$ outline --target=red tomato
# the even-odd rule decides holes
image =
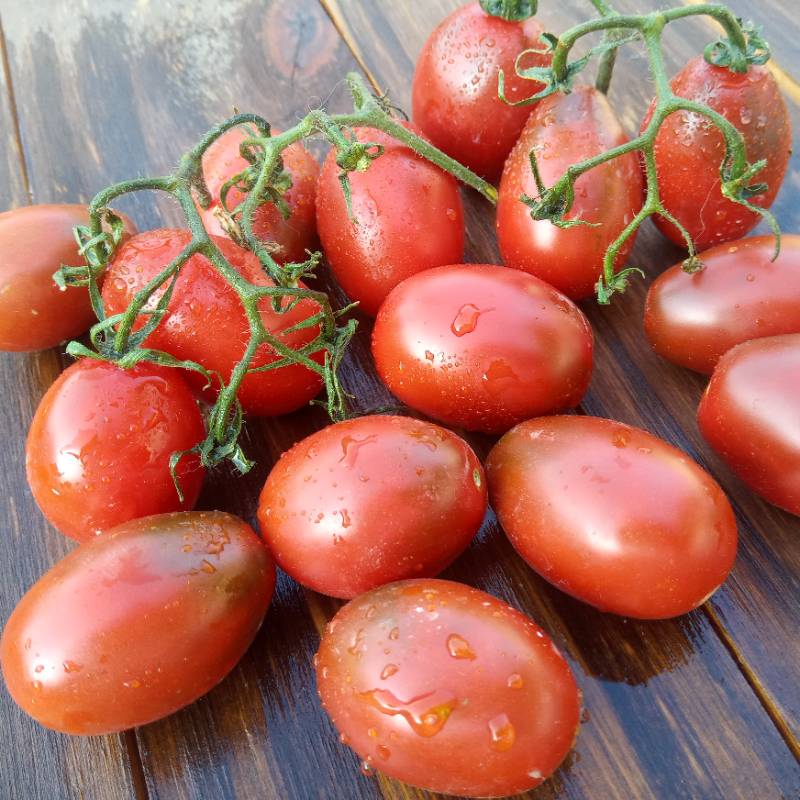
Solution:
[[[45,394],[32,421],[26,445],[26,468],[31,491],[43,514],[61,532],[79,542],[134,518],[192,507],[199,494],[205,474],[196,455],[187,455],[178,465],[177,474],[185,499],[181,504],[169,470],[170,454],[191,448],[205,437],[203,419],[189,388],[176,371],[144,363],[128,371],[98,360],[82,359],[65,370]]]
[[[725,155],[724,138],[716,127],[698,114],[679,111],[666,118],[656,138],[656,159],[661,197],[666,209],[684,225],[699,250],[743,236],[759,222],[760,217],[742,206],[724,198],[720,191],[720,167]],[[767,166],[754,178],[753,183],[767,182],[769,190],[751,200],[755,205],[770,207],[782,183],[791,150],[791,123],[787,108],[775,80],[766,67],[752,65],[746,74],[736,74],[726,68],[712,66],[699,56],[690,61],[672,80],[671,87],[676,95],[705,104],[725,117],[739,129],[745,140],[748,162],[753,163],[767,158]],[[684,241],[677,229],[664,219],[656,218],[657,227],[673,242],[683,246]],[[643,128],[648,124],[652,113],[652,105],[643,123]]]
[[[159,327],[146,339],[149,346],[166,351],[179,358],[192,360],[228,379],[234,367],[242,356],[249,338],[249,326],[238,296],[205,257],[199,254],[192,257],[182,268],[169,305],[169,310]],[[119,250],[110,265],[103,289],[103,299],[109,314],[122,313],[138,291],[160,272],[191,241],[188,230],[162,229],[142,233],[134,237]],[[247,375],[240,386],[238,397],[245,411],[259,415],[284,414],[306,405],[320,390],[323,381],[318,374],[301,365],[293,365]],[[319,305],[307,299],[285,314],[275,313],[268,298],[260,303],[262,321],[267,330],[280,336],[284,343],[296,349],[311,341],[319,333],[316,326],[284,334],[280,333],[319,311]],[[235,269],[253,284],[268,286],[273,284],[254,255],[221,237],[214,237],[214,241]],[[262,345],[252,364],[253,368],[275,361],[279,357],[266,345]],[[201,387],[206,381],[197,373],[186,373],[188,380]],[[163,293],[160,289],[153,297],[152,306]],[[323,356],[320,352],[314,358],[321,363]]]
[[[465,549],[481,525],[487,507],[485,481],[480,463],[466,442],[443,428],[420,420],[396,416],[367,416],[332,425],[304,439],[281,457],[268,477],[259,501],[258,517],[261,530],[280,567],[303,585],[334,597],[351,598],[371,588],[402,578],[432,576],[444,569]]]
[[[317,222],[322,246],[336,279],[351,299],[359,301],[362,312],[374,316],[389,291],[407,277],[428,268],[462,260],[464,245],[464,226],[462,205],[457,182],[454,178],[381,131],[372,129],[356,129],[357,140],[376,142],[384,147],[384,153],[362,173],[349,173],[354,221],[349,219],[334,152],[329,153],[323,166],[318,189]]]
[[[495,266],[470,264],[441,267],[413,276],[394,289],[383,305],[374,326],[372,346],[378,373],[389,389],[405,404],[447,424],[492,433],[502,432],[526,418],[577,405],[588,387],[592,365],[592,332],[588,321],[575,305],[543,281],[519,271]]]
[[[786,333],[800,333],[800,235],[783,235],[780,257],[773,262],[774,238],[770,236],[754,237],[715,247],[701,254],[705,269],[689,275],[677,264],[666,271],[653,282],[647,296],[644,317],[645,330],[651,345],[657,353],[672,362],[705,373],[711,373],[721,356],[734,346],[750,339]]]
[[[698,421],[701,433],[709,444],[748,486],[768,501],[796,515],[800,515],[800,371],[800,333],[748,341],[729,351],[719,362],[698,408]]]
[[[0,351],[29,351],[45,349],[81,335],[96,321],[87,290],[81,287],[70,287],[62,292],[51,278],[61,265],[79,266],[86,261],[79,253],[73,231],[74,226],[89,224],[87,206],[76,204],[38,205],[22,207],[0,214]],[[135,225],[122,214],[127,232],[135,232]]]
[[[578,299],[592,295],[602,270],[603,258],[607,249],[641,208],[643,201],[643,180],[637,155],[632,153],[597,167],[579,178],[575,185],[575,200],[568,219],[580,218],[599,227],[585,225],[562,229],[547,220],[534,221],[527,206],[518,200],[523,193],[533,197],[539,194],[529,160],[529,152],[535,148],[542,180],[548,187],[560,179],[572,164],[625,143],[627,139],[605,96],[591,87],[576,87],[572,93],[551,95],[537,104],[504,167],[497,209],[497,234],[501,254],[505,265],[534,274],[571,298]],[[631,237],[619,254],[617,264],[622,267],[633,246],[635,237]]]
[[[305,261],[307,257],[306,250],[312,249],[316,242],[315,199],[319,167],[313,156],[298,141],[282,152],[284,166],[293,183],[284,198],[292,214],[285,220],[278,208],[272,203],[265,203],[258,207],[254,215],[253,228],[255,235],[262,240],[275,243],[280,247],[272,255],[279,263]],[[232,128],[213,143],[203,156],[203,170],[207,186],[212,197],[212,202],[208,209],[200,211],[208,233],[223,236],[227,235],[219,216],[221,209],[220,192],[224,183],[248,167],[248,162],[239,154],[240,143],[249,136],[242,128]],[[231,189],[226,198],[227,207],[234,210],[246,197],[237,189]]]
[[[736,523],[729,502],[717,483],[685,454],[650,433],[607,419],[576,416],[559,416],[526,421],[505,435],[491,452],[486,464],[491,500],[499,520],[516,550],[537,572],[560,589],[604,611],[643,619],[666,618],[683,614],[704,603],[724,581],[734,561],[737,545]]]
[[[436,146],[477,173],[492,180],[497,177],[530,112],[530,107],[512,107],[498,97],[498,73],[504,71],[506,97],[513,102],[533,95],[542,88],[541,84],[517,78],[514,66],[516,57],[525,49],[544,47],[539,38],[544,28],[534,19],[512,23],[484,12],[476,1],[454,10],[429,36],[417,61],[412,88],[413,119]],[[549,65],[550,55],[528,55],[521,64],[525,67]]]
[[[317,657],[317,682],[322,703],[345,741],[369,764],[388,775],[435,792],[468,797],[500,797],[535,788],[556,769],[572,746],[579,726],[580,696],[568,665],[547,635],[526,616],[490,595],[459,583],[429,579],[396,582],[359,596],[336,614],[324,633]]]
[[[252,641],[268,607],[276,578],[268,552],[250,527],[236,517],[220,512],[186,512],[155,516],[128,522],[76,549],[47,572],[22,598],[7,622],[0,644],[0,663],[9,692],[23,710],[45,726],[69,734],[92,735],[116,732],[158,720],[193,702],[220,682],[233,668]]]

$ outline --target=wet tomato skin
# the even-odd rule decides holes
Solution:
[[[655,352],[674,363],[709,375],[723,354],[735,346],[750,339],[789,333],[800,333],[800,235],[784,234],[781,238],[781,253],[773,262],[775,241],[772,236],[758,236],[720,245],[703,252],[702,259],[705,269],[688,275],[678,263],[660,275],[650,287],[645,305],[644,322],[645,332]]]
[[[592,329],[581,311],[567,298],[539,279],[520,271],[491,265],[464,264],[436,268],[413,276],[394,289],[381,308],[373,330],[372,349],[379,377],[403,403],[447,424],[490,433],[501,433],[524,419],[577,405],[589,385],[592,366]]]
[[[751,340],[735,347],[720,359],[699,405],[698,422],[701,433],[709,444],[744,483],[769,502],[796,515],[800,515],[800,376],[800,333]]]
[[[319,168],[315,159],[301,143],[296,142],[281,153],[285,168],[293,184],[283,197],[292,213],[286,220],[273,203],[265,203],[256,209],[253,221],[253,231],[258,238],[279,245],[272,255],[280,263],[305,261],[308,257],[306,251],[314,248],[316,241],[315,200]],[[248,167],[248,163],[240,154],[240,144],[249,135],[241,128],[232,128],[210,146],[203,156],[204,175],[212,200],[209,209],[200,210],[204,225],[209,233],[221,236],[227,235],[219,216],[221,209],[220,194],[223,184]],[[227,193],[226,202],[228,209],[234,209],[246,198],[240,190],[233,188]]]
[[[437,425],[407,417],[375,415],[333,424],[302,440],[280,458],[269,476],[260,497],[258,512],[259,526],[279,566],[297,581],[321,593],[348,599],[375,587],[402,578],[437,575],[466,548],[482,523],[487,504],[485,481],[479,461],[465,441]]]
[[[181,268],[166,315],[161,324],[147,339],[148,346],[165,351],[181,359],[192,360],[228,379],[233,369],[244,353],[250,334],[245,312],[236,293],[203,254],[196,254]],[[135,295],[190,243],[189,231],[174,229],[156,229],[138,234],[118,250],[110,264],[102,295],[108,314],[123,313]],[[295,364],[278,369],[246,375],[237,394],[244,410],[250,414],[268,416],[284,414],[306,405],[321,389],[322,377],[304,366]],[[311,327],[286,334],[282,332],[319,311],[319,306],[311,300],[304,300],[284,315],[273,311],[270,298],[264,298],[259,306],[264,327],[296,350],[314,339],[319,328]],[[252,284],[267,286],[273,285],[254,255],[224,237],[214,237],[214,241],[231,265]],[[276,355],[265,343],[258,350],[251,366],[257,367],[278,360]],[[199,373],[187,372],[186,378],[201,390],[207,382]],[[213,400],[214,391],[204,390],[207,399]],[[314,354],[313,358],[321,363],[323,354]],[[159,290],[154,296],[154,304],[163,292]]]
[[[51,278],[61,265],[79,266],[86,261],[79,253],[73,233],[74,226],[88,224],[89,218],[86,206],[78,204],[46,204],[21,207],[0,214],[0,351],[33,351],[53,347],[64,341],[79,336],[96,321],[87,290],[82,287],[71,287],[61,292]],[[128,233],[135,232],[135,225],[120,213]]]
[[[571,670],[548,636],[526,616],[490,595],[462,584],[434,579],[416,579],[389,584],[362,595],[342,608],[325,630],[316,659],[318,689],[323,705],[346,743],[372,767],[388,775],[435,792],[468,797],[498,797],[518,793],[537,786],[557,768],[573,744],[579,723],[580,698]]]
[[[668,618],[688,612],[706,600],[726,578],[736,556],[737,530],[732,508],[718,484],[684,453],[645,431],[605,419],[577,416],[557,416],[528,420],[508,432],[492,450],[486,464],[491,503],[502,526],[518,553],[534,570],[563,591],[604,611],[644,619]]]
[[[250,527],[236,517],[220,512],[181,512],[131,521],[85,543],[60,561],[27,592],[8,619],[0,644],[0,662],[8,690],[22,709],[46,727],[77,736],[117,732],[157,720],[193,702],[220,682],[233,668],[252,641],[269,606],[276,575],[267,550]]]
[[[530,107],[513,107],[498,98],[498,73],[504,71],[506,96],[514,102],[534,94],[542,88],[541,84],[517,78],[514,66],[516,57],[525,49],[542,47],[539,37],[544,28],[534,18],[515,23],[485,13],[476,1],[457,9],[444,19],[428,38],[417,60],[412,87],[412,118],[436,146],[480,175],[493,180],[500,174],[505,159],[519,135],[530,112]],[[529,54],[521,62],[522,67],[543,66],[549,64],[550,56]]]
[[[715,126],[693,113],[678,111],[667,117],[656,138],[655,151],[661,197],[666,209],[684,225],[699,250],[743,236],[761,220],[759,215],[723,197],[720,191],[720,167],[725,156],[724,138]],[[751,164],[766,158],[767,164],[753,179],[753,183],[767,183],[767,192],[750,199],[755,206],[770,207],[780,189],[791,151],[791,122],[787,107],[774,78],[766,67],[752,64],[744,75],[708,64],[701,55],[690,61],[671,81],[672,90],[676,95],[705,104],[722,115],[737,127],[744,137],[747,159]],[[655,217],[656,224],[664,235],[682,247],[685,241],[677,228],[661,217]],[[646,127],[652,114],[652,104],[641,127]]]
[[[637,155],[632,153],[595,168],[576,180],[575,199],[568,219],[580,219],[592,224],[560,229],[547,220],[533,221],[528,207],[519,201],[521,194],[536,197],[539,193],[529,161],[529,153],[535,148],[541,177],[547,187],[553,185],[572,164],[625,143],[627,139],[605,96],[589,86],[577,87],[569,94],[554,94],[536,104],[519,139],[505,165],[500,185],[497,212],[497,235],[503,262],[508,266],[526,271],[549,283],[572,299],[586,298],[594,293],[606,250],[640,209],[643,202],[643,180]],[[622,266],[635,241],[633,235],[620,252],[616,265]]]
[[[192,508],[200,492],[205,471],[194,453],[180,460],[176,470],[185,499],[180,502],[168,467],[171,453],[190,449],[205,437],[203,420],[191,390],[177,371],[145,363],[126,371],[109,363],[85,358],[69,366],[50,387],[36,410],[26,442],[26,470],[31,491],[43,514],[60,532],[81,542],[128,520],[153,514]]]
[[[373,317],[389,291],[404,279],[425,269],[462,260],[464,247],[464,225],[462,203],[457,182],[454,178],[380,130],[355,129],[358,141],[381,144],[385,151],[363,172],[350,172],[351,202],[354,221],[349,218],[339,176],[341,170],[335,162],[335,152],[331,151],[325,161],[319,181],[317,204],[317,219],[321,243],[336,280],[352,300],[357,300],[361,311]]]

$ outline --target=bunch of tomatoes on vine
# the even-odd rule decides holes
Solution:
[[[720,5],[689,5],[645,15],[620,15],[603,0],[592,0],[598,15],[559,35],[548,33],[533,0],[483,0],[458,8],[431,33],[416,64],[411,122],[354,74],[346,76],[354,110],[338,116],[317,108],[285,132],[255,114],[239,114],[210,130],[168,176],[128,180],[101,191],[88,206],[32,206],[0,214],[0,348],[22,352],[67,344],[74,361],[47,391],[34,417],[27,441],[27,474],[32,493],[48,521],[81,544],[30,588],[5,625],[0,652],[5,683],[18,705],[45,726],[70,734],[105,734],[149,723],[191,703],[224,678],[249,647],[271,602],[276,565],[308,589],[348,601],[326,627],[315,662],[319,697],[342,737],[370,768],[444,794],[486,797],[525,792],[550,776],[571,749],[579,728],[581,696],[568,664],[543,630],[517,610],[471,586],[435,579],[472,541],[491,505],[513,546],[530,567],[561,590],[603,611],[643,619],[676,617],[702,605],[725,580],[736,557],[737,529],[731,505],[714,478],[681,451],[642,429],[574,413],[591,381],[594,331],[575,301],[621,302],[641,271],[629,261],[638,226],[649,217],[687,256],[651,283],[643,329],[656,353],[683,367],[712,375],[697,412],[701,434],[752,490],[791,513],[800,514],[800,238],[780,232],[768,209],[780,187],[790,154],[790,122],[760,32]],[[284,415],[312,402],[325,406],[333,423],[291,447],[271,469],[258,502],[259,533],[229,513],[192,511],[207,471],[228,460],[242,473],[253,466],[239,440],[247,417]],[[379,379],[413,415],[352,413],[337,371],[356,328],[353,305],[373,320],[372,352]],[[606,96],[618,49],[636,43],[645,50],[656,93],[637,134],[627,136]],[[669,80],[663,63],[662,34],[672,21],[702,14],[717,20],[725,33]],[[464,263],[465,224],[459,183],[496,205],[496,231],[503,265]],[[165,192],[180,204],[187,226],[141,232],[111,205],[124,193]],[[318,237],[332,276],[353,304],[338,306],[316,283]],[[476,431],[499,436],[483,465],[460,432]],[[321,136],[332,145],[321,169],[302,141]],[[763,218],[773,233],[742,239]],[[597,64],[595,86],[580,80],[590,64]],[[572,48],[590,34],[592,44],[578,57]]]

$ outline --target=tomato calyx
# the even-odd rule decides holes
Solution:
[[[730,68],[733,72],[746,73],[748,65],[763,65],[770,59],[771,55],[769,43],[762,37],[762,27],[749,22],[745,24],[740,17],[736,17],[737,22],[740,27],[746,43],[743,51],[740,43],[727,37],[722,37],[716,41],[709,44],[704,51],[704,58],[711,65]]]
[[[508,21],[523,21],[535,15],[537,11],[538,0],[480,0],[480,6],[487,14],[501,18]]]

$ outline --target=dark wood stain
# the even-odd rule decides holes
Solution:
[[[746,491],[705,446],[694,425],[694,411],[704,380],[652,356],[641,334],[640,319],[646,284],[640,283],[608,310],[584,303],[598,336],[595,378],[581,411],[639,424],[680,446],[715,474],[734,501],[741,529],[741,552],[731,578],[708,606],[677,620],[647,623],[602,614],[567,597],[533,574],[513,551],[490,512],[475,543],[445,574],[503,597],[535,618],[566,653],[577,675],[589,714],[574,752],[553,779],[528,796],[539,798],[726,798],[794,798],[800,790],[800,769],[785,741],[798,734],[800,668],[798,591],[800,523]],[[0,90],[0,127],[5,145],[0,170],[5,207],[34,202],[86,200],[107,183],[134,175],[166,172],[198,135],[234,108],[256,111],[284,128],[316,104],[347,108],[340,80],[347,70],[360,68],[408,110],[414,59],[430,29],[458,2],[375,3],[364,0],[140,0],[96,0],[90,5],[41,0],[34,11],[15,0],[0,0],[5,61]],[[339,603],[305,591],[282,575],[270,613],[253,646],[228,679],[193,707],[121,738],[71,739],[43,730],[17,710],[5,692],[0,693],[0,798],[41,798],[260,798],[346,800],[435,797],[385,778],[363,778],[356,757],[342,744],[316,701],[312,661],[321,628]],[[31,356],[0,354],[2,513],[0,619],[4,620],[24,589],[71,546],[43,521],[26,488],[23,438],[37,402],[66,361],[56,350]],[[250,421],[244,444],[259,466],[242,479],[220,469],[208,482],[200,506],[230,510],[253,522],[256,498],[271,465],[291,444],[326,423],[321,411],[310,409],[276,420]],[[364,412],[393,402],[369,363],[369,321],[365,320],[344,365],[343,381]],[[769,2],[760,9],[784,76],[797,66],[797,23],[788,3]],[[497,261],[491,209],[474,195],[466,195],[469,261]],[[680,257],[649,225],[642,232],[633,257],[651,276]],[[651,90],[642,82],[621,80],[610,95],[626,127],[635,129]],[[174,206],[163,198],[142,195],[123,204],[142,228],[180,222]],[[670,35],[670,67],[676,68],[710,38],[710,25],[682,22],[683,37]],[[556,32],[579,20],[585,3],[542,4],[541,17]],[[786,230],[798,230],[795,162],[776,210]],[[643,74],[642,57],[624,56],[619,74]],[[652,0],[621,0],[620,11],[656,7]],[[469,439],[483,457],[492,443],[490,437]],[[734,0],[733,6],[749,14],[745,0]]]

